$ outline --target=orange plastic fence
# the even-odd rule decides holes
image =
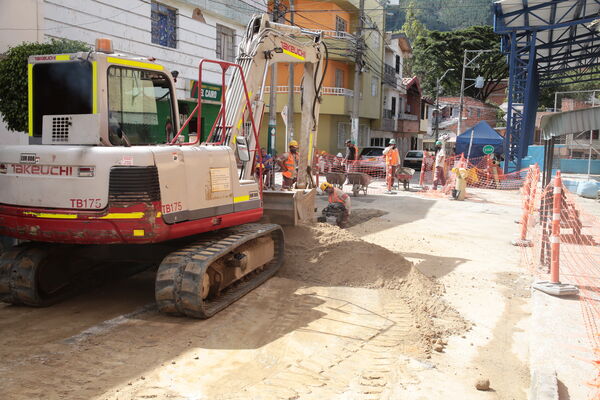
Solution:
[[[530,207],[531,217],[521,229],[525,229],[527,235],[532,243],[532,247],[523,247],[524,260],[533,274],[544,280],[560,281],[578,286],[580,291],[579,299],[587,334],[595,360],[589,360],[597,367],[595,379],[587,384],[593,387],[592,399],[600,399],[600,305],[600,219],[586,212],[580,207],[578,198],[566,189],[558,172],[553,182],[541,190],[537,190],[537,185],[531,185],[532,192],[527,201],[527,192],[523,190],[523,207]],[[530,169],[528,180],[537,183],[536,175],[539,179],[539,170]]]

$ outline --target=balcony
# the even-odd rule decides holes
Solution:
[[[398,75],[394,67],[388,64],[384,64],[384,83],[394,88],[398,88]]]
[[[418,116],[413,114],[401,113],[398,115],[398,119],[403,120],[412,121],[416,121],[418,120]]]
[[[322,98],[322,102],[320,106],[320,114],[348,115],[351,111],[353,102],[353,90],[341,87],[323,87],[321,91]],[[288,103],[288,95],[289,89],[287,85],[280,85],[275,87],[275,92],[277,95],[277,100],[278,110],[284,104]],[[294,100],[295,111],[298,112],[301,110],[300,100],[301,86],[294,86],[293,91],[295,95]],[[270,86],[266,86],[264,100],[268,104],[269,99]]]

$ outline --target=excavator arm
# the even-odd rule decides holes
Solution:
[[[307,167],[311,165],[316,139],[320,101],[319,94],[327,61],[325,45],[320,32],[311,31],[292,26],[275,23],[268,20],[267,15],[252,18],[248,25],[246,33],[239,47],[237,61],[241,68],[233,70],[225,98],[225,111],[224,116],[226,129],[224,143],[236,148],[237,138],[243,137],[250,153],[250,161],[243,164],[241,179],[252,179],[252,163],[257,146],[256,140],[259,136],[251,130],[259,129],[264,110],[264,95],[268,68],[274,63],[300,63],[304,65],[301,102],[302,106],[302,118],[299,145],[298,188],[304,188],[307,181]],[[222,138],[222,121],[217,126],[216,138]],[[250,122],[253,116],[254,124]]]

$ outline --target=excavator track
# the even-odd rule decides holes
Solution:
[[[204,235],[201,239],[168,255],[160,264],[156,279],[155,294],[158,309],[162,312],[173,315],[182,315],[195,318],[206,319],[225,308],[273,276],[283,264],[284,250],[284,236],[280,226],[272,224],[248,224]],[[224,258],[232,255],[242,246],[260,238],[271,238],[274,243],[273,258],[259,268],[254,269],[245,275],[222,288],[218,288],[218,282],[211,281],[211,274],[214,278],[219,274],[210,273],[212,267],[221,263]]]
[[[144,262],[132,262],[123,258],[110,259],[111,251],[104,248],[94,248],[90,246],[77,246],[46,243],[29,242],[11,248],[0,255],[0,301],[16,305],[24,305],[38,307],[45,307],[56,303],[84,290],[99,286],[109,282],[129,276],[149,268],[153,264],[149,259]],[[140,250],[150,254],[149,249],[145,248]],[[157,254],[162,254],[160,249]]]
[[[47,306],[63,299],[71,293],[70,278],[63,273],[56,273],[54,266],[66,253],[67,247],[57,248],[50,245],[40,244],[24,244],[10,249],[0,255],[0,301],[18,305],[41,306]]]

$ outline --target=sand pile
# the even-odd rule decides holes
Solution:
[[[441,337],[462,332],[469,327],[464,321],[442,298],[443,288],[433,280],[423,275],[404,257],[385,248],[358,238],[348,231],[329,224],[319,224],[286,228],[286,253],[285,264],[277,275],[315,285],[358,287],[395,290],[410,307],[426,344],[438,344]]]

